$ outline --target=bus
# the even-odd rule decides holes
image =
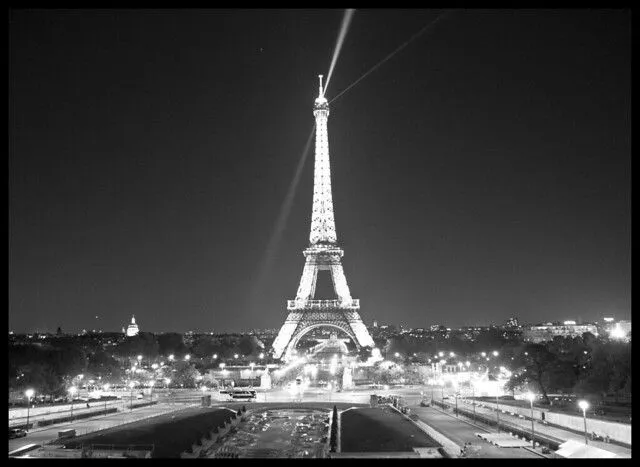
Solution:
[[[256,399],[256,390],[234,390],[227,392],[231,400],[246,400],[248,401]]]

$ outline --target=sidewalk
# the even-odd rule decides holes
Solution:
[[[526,449],[520,448],[501,448],[491,444],[477,436],[476,433],[487,431],[479,427],[473,426],[460,419],[430,407],[410,406],[411,414],[415,414],[424,422],[443,434],[461,447],[468,442],[472,444],[468,451],[467,458],[533,458],[542,459],[543,457]]]

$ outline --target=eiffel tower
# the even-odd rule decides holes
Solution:
[[[367,346],[373,348],[375,344],[361,318],[359,312],[360,307],[359,300],[352,298],[340,260],[344,253],[337,243],[331,188],[329,152],[327,126],[329,107],[323,91],[322,82],[322,75],[320,75],[319,96],[315,99],[314,112],[316,127],[313,207],[309,247],[303,251],[306,260],[295,300],[287,300],[288,315],[273,344],[273,357],[288,360],[297,343],[305,334],[319,327],[331,327],[341,330],[351,338],[358,349]],[[334,292],[338,299],[328,300],[314,300],[318,273],[321,269],[330,271]]]

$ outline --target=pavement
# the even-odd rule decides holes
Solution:
[[[473,426],[466,422],[432,407],[409,406],[411,413],[417,415],[422,421],[435,429],[457,444],[462,447],[467,443],[471,443],[471,448],[469,448],[467,457],[476,458],[534,458],[543,459],[540,455],[534,453],[526,449],[517,447],[513,448],[500,448],[478,437],[475,433],[488,432],[481,427]]]
[[[97,431],[170,412],[183,409],[185,405],[175,405],[158,403],[157,405],[139,408],[135,408],[131,411],[120,412],[96,417],[39,428],[29,431],[26,437],[9,440],[8,452],[13,451],[29,444],[38,444],[43,445],[58,438],[58,432],[67,429],[75,429],[78,436]]]
[[[584,442],[584,436],[576,434],[574,432],[551,426],[542,424],[538,421],[534,421],[534,430],[539,433],[553,437],[565,441],[571,440],[580,442]],[[589,440],[589,445],[611,452],[621,457],[627,458],[631,458],[631,449],[611,443]],[[531,420],[513,416],[509,413],[502,413],[501,411],[500,416],[501,421],[506,421],[514,425],[527,430],[531,430]],[[476,404],[476,413],[495,416],[495,410],[484,407],[481,407]],[[459,407],[468,409],[473,407],[473,404],[469,401],[458,400]]]

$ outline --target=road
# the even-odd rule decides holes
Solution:
[[[152,406],[139,408],[135,408],[131,411],[119,412],[115,414],[110,414],[106,416],[99,416],[68,423],[59,424],[30,431],[26,437],[9,440],[9,452],[29,444],[44,444],[57,438],[59,431],[67,429],[75,429],[78,435],[84,434],[103,429],[131,422],[185,408],[185,405],[174,405],[162,403]]]

